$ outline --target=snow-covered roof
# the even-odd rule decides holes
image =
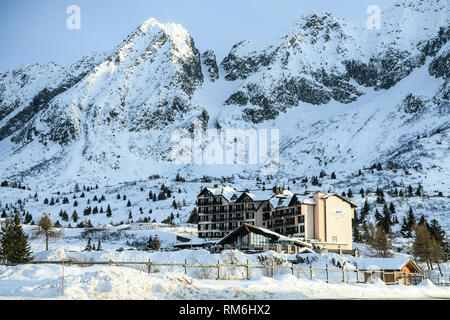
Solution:
[[[272,205],[272,206],[276,208],[281,207],[288,206],[293,196],[282,196],[276,195],[269,199],[269,201]]]
[[[358,269],[363,270],[401,270],[409,261],[413,262],[416,267],[420,270],[420,269],[410,258],[406,257],[396,257],[392,258],[350,258],[349,261],[356,264]]]
[[[229,186],[220,186],[214,188],[208,187],[205,188],[215,196],[221,195],[227,199],[229,200],[233,195],[239,193],[231,187]]]
[[[254,190],[249,191],[245,191],[244,193],[246,194],[255,201],[259,201],[268,200],[274,195],[272,190],[264,190],[266,191],[258,190]]]

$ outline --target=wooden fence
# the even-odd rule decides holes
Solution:
[[[291,265],[275,265],[273,262],[262,265],[250,265],[248,259],[246,264],[224,263],[218,262],[212,265],[192,264],[188,264],[186,259],[183,263],[155,263],[150,260],[144,262],[116,261],[86,261],[82,262],[78,261],[33,261],[28,264],[54,264],[88,266],[97,265],[120,266],[127,266],[137,268],[136,266],[143,266],[139,270],[144,270],[149,273],[161,272],[157,268],[171,267],[174,268],[182,268],[183,272],[187,275],[190,268],[204,270],[201,273],[193,276],[195,278],[204,279],[227,280],[248,280],[255,277],[262,276],[273,277],[278,274],[291,274],[301,279],[320,280],[329,283],[365,283],[377,278],[390,285],[399,284],[409,285],[410,284],[415,285],[426,279],[428,279],[437,285],[450,285],[450,276],[444,276],[430,277],[424,274],[408,274],[404,272],[395,271],[347,269],[329,268],[327,264],[325,267],[299,267],[291,263]],[[241,274],[241,277],[234,277],[236,273]],[[261,272],[252,272],[253,269],[263,271]],[[235,272],[237,268],[241,268],[241,272]],[[206,270],[215,270],[210,273]],[[235,271],[230,273],[230,269]]]

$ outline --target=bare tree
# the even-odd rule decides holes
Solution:
[[[48,251],[48,243],[50,238],[55,239],[61,238],[63,235],[63,231],[61,230],[56,230],[52,222],[48,216],[46,212],[44,214],[38,222],[37,225],[37,229],[34,233],[32,238],[35,239],[41,236],[45,236],[46,244],[46,251]]]
[[[440,261],[442,261],[444,256],[444,249],[442,245],[434,236],[430,231],[426,223],[422,223],[424,224],[419,224],[416,228],[416,234],[415,239],[413,245],[413,254],[422,261],[426,262],[429,270],[433,270],[433,262],[437,264],[440,274],[443,275],[440,266]]]
[[[381,226],[377,226],[372,234],[370,238],[370,242],[369,243],[372,248],[377,251],[378,256],[385,257],[389,257],[390,255],[390,251],[392,248],[392,244],[390,240],[386,235],[383,230]]]
[[[413,246],[413,253],[415,257],[422,261],[427,263],[428,269],[433,269],[432,262],[432,249],[431,251],[432,243],[432,237],[426,225],[427,224],[421,224],[416,227],[416,232],[414,241]]]

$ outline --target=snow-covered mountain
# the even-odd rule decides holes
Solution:
[[[449,46],[450,30],[448,0],[423,1],[401,0],[382,13],[382,29],[372,30],[361,24],[335,17],[328,13],[307,15],[298,19],[273,39],[264,41],[243,41],[236,44],[219,64],[212,49],[200,54],[189,32],[179,24],[159,22],[152,18],[142,24],[111,52],[89,56],[67,67],[50,64],[24,66],[0,75],[0,177],[51,189],[79,182],[107,184],[144,179],[152,174],[171,174],[180,170],[187,177],[240,175],[254,178],[259,171],[259,165],[176,165],[171,162],[172,134],[177,128],[192,130],[194,121],[200,120],[205,128],[276,128],[280,130],[280,167],[277,180],[308,177],[323,171],[336,173],[342,188],[347,184],[371,183],[378,185],[422,183],[429,192],[441,191],[448,195],[450,188]],[[382,175],[367,169],[379,161],[385,169]],[[363,170],[363,175],[356,175],[359,169]]]

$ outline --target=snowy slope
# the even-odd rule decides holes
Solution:
[[[369,31],[365,26],[324,13],[307,15],[293,22],[274,39],[245,41],[236,44],[222,62],[218,64],[212,49],[200,54],[187,30],[180,25],[172,23],[162,24],[152,18],[143,23],[110,52],[88,56],[67,67],[52,64],[25,66],[0,75],[0,179],[23,182],[31,191],[0,189],[2,203],[11,203],[39,192],[39,202],[26,202],[25,209],[40,216],[45,209],[55,216],[61,210],[73,211],[73,185],[97,185],[115,211],[114,223],[126,220],[129,213],[126,202],[114,200],[117,193],[127,193],[132,200],[132,213],[135,220],[140,207],[155,209],[154,218],[159,222],[169,216],[172,199],[156,204],[146,202],[148,191],[158,189],[161,183],[170,181],[172,190],[188,190],[175,200],[188,201],[180,215],[185,222],[194,205],[195,197],[200,187],[216,183],[224,176],[238,188],[254,188],[261,164],[244,165],[200,164],[178,165],[171,162],[172,134],[178,129],[192,130],[193,123],[199,119],[205,128],[280,129],[280,168],[273,177],[262,177],[269,186],[274,183],[290,185],[296,192],[319,187],[325,191],[343,192],[352,187],[355,192],[361,188],[404,188],[421,183],[427,196],[412,200],[428,216],[436,216],[447,226],[450,188],[449,49],[450,30],[448,2],[444,0],[422,1],[400,0],[382,14],[382,29]],[[43,206],[43,198],[57,197],[70,196],[70,205]],[[311,186],[311,177],[319,175],[322,170],[326,172],[319,186]],[[96,225],[110,224],[111,219],[91,217]],[[178,171],[188,180],[184,183],[172,181]],[[378,161],[383,167],[382,172],[369,169]],[[149,182],[148,177],[159,173],[161,180]],[[199,180],[205,175],[218,178],[209,182]],[[337,180],[329,179],[331,172],[336,172]],[[408,205],[404,203],[401,210],[406,212]],[[444,197],[434,198],[438,193],[442,192]],[[309,182],[301,183],[302,178],[309,178]]]

